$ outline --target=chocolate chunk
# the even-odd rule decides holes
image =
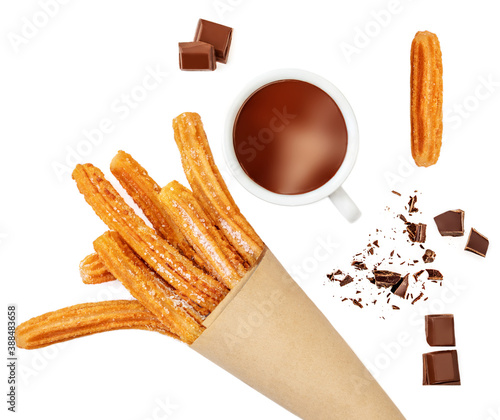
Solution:
[[[414,223],[409,223],[407,226],[407,230],[409,237],[409,239],[413,242],[424,243],[426,240],[426,225],[421,223],[416,224]]]
[[[201,41],[213,45],[215,52],[216,60],[222,63],[226,63],[227,61],[232,38],[232,28],[209,21],[202,19],[200,19],[197,26],[194,41]]]
[[[365,263],[361,261],[353,261],[351,264],[351,266],[354,266],[356,270],[366,270],[368,269]]]
[[[401,279],[401,274],[385,270],[374,270],[373,273],[375,277],[375,284],[379,287],[391,287],[397,284]]]
[[[215,70],[216,66],[214,47],[208,43],[202,42],[184,42],[179,44],[179,65],[181,70],[208,70],[212,71]]]
[[[460,377],[458,363],[458,356],[456,350],[446,350],[444,351],[440,351],[423,354],[423,385],[460,385]]]
[[[455,237],[464,235],[464,211],[459,209],[457,210],[451,210],[434,217],[435,222],[437,227],[439,231],[442,236],[453,236]]]
[[[398,296],[404,298],[406,294],[408,288],[409,282],[409,274],[406,274],[400,281],[391,288],[392,293],[393,293]]]
[[[392,309],[395,310],[400,310],[400,307],[396,306],[397,305],[392,305]]]
[[[374,255],[374,251],[373,247],[370,247],[367,252],[368,255]]]
[[[427,249],[424,254],[422,258],[425,264],[426,263],[431,263],[435,260],[436,254],[435,252],[429,249]]]
[[[431,346],[455,346],[454,316],[451,314],[441,314],[437,315],[425,315],[425,330],[427,343]]]
[[[392,193],[398,196],[402,196],[401,195],[399,192],[393,190]]]
[[[373,243],[374,246],[379,247],[379,241],[377,240],[376,239]]]
[[[418,212],[418,208],[415,207],[415,205],[417,201],[417,195],[410,197],[410,201],[408,203],[408,211],[409,213]]]
[[[439,270],[433,269],[426,269],[426,270],[428,274],[428,279],[431,280],[443,280],[443,276]]]
[[[472,228],[469,235],[465,250],[472,252],[485,258],[489,245],[489,240],[483,235],[473,228]]]
[[[353,279],[350,275],[346,275],[346,277],[341,281],[340,282],[340,286],[342,287],[352,282],[353,280]]]

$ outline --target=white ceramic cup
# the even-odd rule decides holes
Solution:
[[[233,175],[246,189],[254,195],[266,201],[277,204],[291,206],[309,204],[328,197],[346,219],[351,222],[356,221],[362,213],[341,186],[351,171],[357,158],[359,140],[358,125],[353,111],[347,100],[337,87],[323,77],[307,71],[296,69],[277,69],[264,74],[251,81],[237,96],[229,110],[226,122],[223,146],[224,155],[227,163]],[[275,193],[264,188],[251,179],[242,168],[235,153],[233,138],[234,124],[240,109],[248,98],[261,87],[270,83],[287,79],[292,79],[307,82],[320,88],[332,98],[338,106],[344,118],[347,130],[347,148],[345,157],[337,173],[327,182],[320,187],[307,193],[290,195]]]

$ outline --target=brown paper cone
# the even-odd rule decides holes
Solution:
[[[258,266],[246,276],[238,290],[232,290],[219,307],[204,321],[208,329],[190,346],[196,351],[296,415],[304,419],[383,420],[404,419],[402,414],[326,318],[293,280],[270,251],[266,250]]]

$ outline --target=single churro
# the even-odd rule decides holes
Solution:
[[[186,176],[196,197],[205,211],[209,215],[231,244],[245,260],[251,266],[255,264],[264,247],[263,242],[242,214],[233,199],[214,161],[210,147],[199,115],[195,113],[183,113],[173,120],[174,136],[181,155],[182,162]]]
[[[442,143],[443,117],[442,107],[443,99],[443,71],[440,44],[436,35],[427,31],[416,33],[411,48],[411,147],[413,159],[417,165],[427,167],[435,164],[438,160]]]
[[[16,329],[16,343],[18,347],[26,349],[34,349],[88,335],[109,331],[123,329],[139,329],[155,331],[175,338],[179,338],[174,334],[147,309],[141,304],[134,300],[116,300],[101,302],[80,304],[57,310],[31,319],[19,325]]]

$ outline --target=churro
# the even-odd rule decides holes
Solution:
[[[255,264],[264,247],[263,242],[242,214],[233,199],[214,161],[210,147],[199,115],[195,113],[183,113],[173,120],[173,125],[175,140],[180,152],[184,171],[193,191],[202,207],[231,244],[251,267]]]
[[[160,186],[155,182],[144,168],[130,155],[120,150],[115,156],[111,162],[110,167],[112,173],[151,223],[158,233],[172,245],[178,249],[183,255],[192,260],[203,269],[203,261],[196,253],[190,245],[178,227],[174,224],[165,208],[159,200],[158,195],[161,190]]]
[[[99,257],[97,253],[92,253],[87,256],[81,261],[80,266],[80,275],[84,284],[98,284],[106,282],[115,280],[115,278],[107,269]]]
[[[161,190],[160,199],[169,211],[171,217],[195,250],[204,260],[213,275],[230,289],[236,285],[248,269],[239,255],[213,224],[208,216],[197,201],[192,192],[174,180]]]
[[[141,304],[149,310],[171,331],[183,341],[190,344],[203,332],[203,318],[194,309],[175,293],[173,289],[169,286],[141,260],[117,233],[108,231],[94,241],[94,248],[109,271],[118,279]]]
[[[88,335],[109,331],[123,329],[140,329],[154,331],[173,337],[178,338],[145,307],[135,300],[116,300],[101,302],[80,304],[57,310],[31,319],[19,325],[16,329],[16,342],[18,347],[28,349],[34,349]]]
[[[211,276],[194,265],[190,260],[183,256],[171,245],[157,234],[155,230],[146,225],[144,221],[130,208],[107,180],[99,169],[90,164],[76,166],[73,175],[79,189],[87,202],[110,229],[116,231],[138,255],[184,298],[192,301],[194,307],[204,315],[212,311],[228,292],[227,288]]]
[[[442,140],[443,122],[442,104],[443,100],[443,71],[440,44],[436,35],[427,31],[416,33],[412,43],[411,50],[411,145],[413,159],[417,165],[427,167],[435,164],[439,158]]]

